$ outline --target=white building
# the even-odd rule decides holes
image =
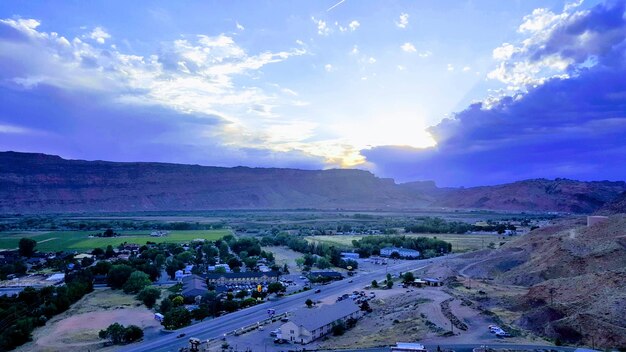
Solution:
[[[380,255],[384,257],[391,257],[391,256],[394,252],[398,254],[400,258],[407,258],[412,259],[417,258],[420,256],[420,252],[415,250],[395,247],[385,247],[380,250]]]
[[[352,300],[346,300],[330,305],[324,305],[319,308],[305,309],[296,312],[289,322],[284,323],[280,328],[282,338],[294,343],[306,344],[331,332],[334,325],[340,322],[345,323],[349,318],[358,319],[360,316],[360,308]]]

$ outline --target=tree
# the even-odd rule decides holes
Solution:
[[[105,256],[106,258],[110,258],[114,256],[115,254],[115,252],[112,246],[113,245],[108,245],[105,251]]]
[[[372,312],[372,310],[368,302],[368,301],[364,300],[360,307],[361,311]]]
[[[327,269],[331,267],[331,263],[330,262],[327,258],[323,257],[319,257],[316,262],[316,266],[320,269]]]
[[[164,298],[161,302],[160,304],[159,311],[161,314],[165,314],[171,310],[173,306],[173,305],[172,301],[168,298]]]
[[[413,283],[415,280],[415,278],[412,272],[405,272],[403,276],[403,282],[406,283]]]
[[[184,298],[181,296],[177,296],[172,299],[172,303],[174,307],[179,307],[183,305],[184,303]]]
[[[130,276],[123,286],[124,293],[131,293],[135,294],[142,290],[145,287],[150,285],[151,281],[148,275],[141,271],[133,271]]]
[[[162,267],[166,260],[166,258],[163,254],[159,253],[161,254],[157,254],[154,260],[157,267],[160,268]]]
[[[30,257],[34,254],[34,250],[37,244],[38,243],[34,240],[29,238],[21,238],[19,241],[19,252],[20,256],[29,257]]]
[[[339,336],[344,334],[346,330],[346,327],[343,321],[340,321],[332,327],[332,332],[334,336]]]
[[[147,306],[145,307],[152,308],[155,304],[157,299],[160,298],[161,292],[158,288],[151,286],[147,286],[149,287],[144,287],[139,293],[136,298],[140,300]]]
[[[109,339],[113,345],[114,344],[131,343],[140,339],[143,338],[143,330],[137,326],[133,325],[126,327],[118,323],[112,323],[107,329],[99,331],[99,337],[103,339]]]
[[[284,274],[288,274],[290,273],[287,263],[285,263],[283,267],[283,272]]]
[[[378,288],[379,286],[378,282],[375,280],[373,280],[371,284],[372,287],[374,288]]]
[[[187,326],[191,324],[191,314],[186,308],[182,307],[176,307],[167,312],[164,317],[162,324],[166,329],[173,330]]]
[[[269,284],[267,288],[267,291],[269,294],[274,293],[285,292],[286,290],[285,286],[278,282],[273,282]]]
[[[393,281],[389,280],[388,282],[387,280],[386,286],[389,290],[390,289],[393,287]]]
[[[131,343],[135,341],[139,340],[144,337],[142,336],[144,335],[143,330],[139,327],[135,325],[129,325],[125,330],[124,337],[125,343]]]
[[[91,253],[92,254],[96,256],[96,257],[100,257],[104,256],[105,252],[103,249],[98,247],[99,248],[94,248]]]
[[[97,262],[94,267],[90,268],[93,274],[96,275],[106,275],[109,271],[111,269],[112,265],[109,261],[103,261],[103,260]]]
[[[309,309],[310,308],[311,308],[313,304],[313,301],[311,299],[307,299],[305,302],[305,303]]]
[[[118,323],[112,323],[107,329],[99,331],[99,337],[103,339],[108,339],[114,344],[119,344],[123,342],[125,330],[124,326]]]
[[[116,289],[122,288],[133,272],[133,268],[124,264],[119,265],[113,265],[109,271],[107,277],[107,283],[111,288]]]

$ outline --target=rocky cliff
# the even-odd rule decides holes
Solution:
[[[0,152],[0,213],[80,212],[158,211],[181,210],[237,209],[287,209],[306,208],[329,209],[345,208],[356,209],[414,209],[428,207],[456,209],[485,209],[511,211],[591,213],[626,191],[625,182],[585,182],[562,179],[551,180],[541,179],[521,181],[502,185],[467,188],[439,188],[431,181],[396,184],[393,180],[380,178],[366,171],[350,169],[310,170],[236,167],[232,168],[145,162],[117,162],[68,160],[52,155],[28,153]]]

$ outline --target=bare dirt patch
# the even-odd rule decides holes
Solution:
[[[98,332],[113,323],[117,322],[124,325],[134,324],[144,329],[144,334],[148,337],[158,335],[161,326],[153,317],[153,313],[144,306],[139,305],[132,295],[127,295],[119,291],[105,289],[96,291],[87,295],[64,313],[51,319],[45,326],[36,329],[33,334],[33,341],[21,347],[16,351],[94,351],[104,349],[103,342],[98,336]]]

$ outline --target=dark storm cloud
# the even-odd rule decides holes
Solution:
[[[565,177],[581,179],[626,179],[626,78],[624,1],[609,6],[598,5],[586,14],[567,21],[549,35],[546,47],[530,53],[530,60],[538,60],[544,56],[557,54],[562,58],[569,58],[582,63],[595,56],[597,62],[594,67],[572,66],[573,77],[566,79],[554,78],[523,95],[503,98],[494,106],[487,109],[479,102],[428,129],[437,142],[437,147],[422,149],[387,146],[362,151],[377,173],[386,176],[394,176],[401,181],[432,179],[444,185],[473,185],[508,182],[526,178],[545,177]],[[581,35],[591,39],[581,42]]]

